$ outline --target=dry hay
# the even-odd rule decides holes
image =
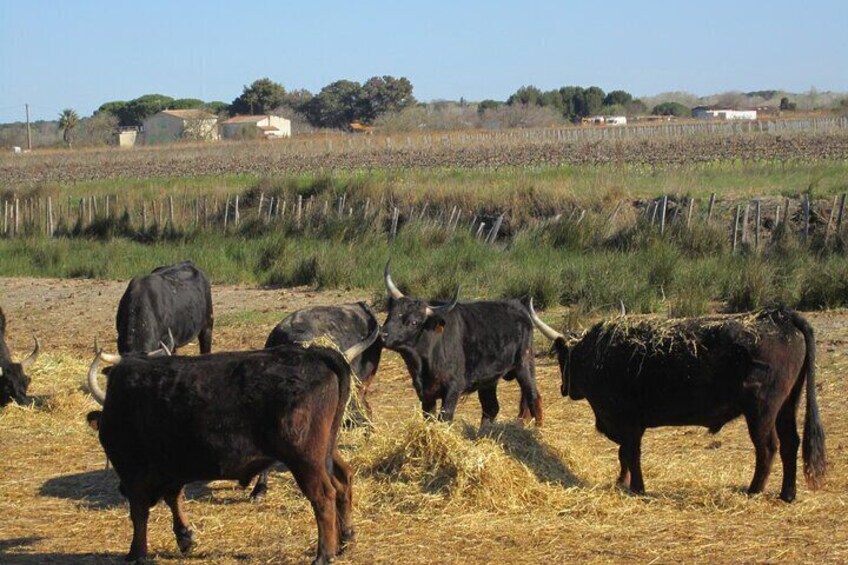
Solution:
[[[402,360],[386,353],[369,399],[374,409],[375,429],[342,432],[342,454],[354,467],[354,517],[358,540],[337,563],[591,563],[848,563],[848,497],[843,486],[848,479],[848,390],[844,376],[848,368],[848,313],[810,315],[819,339],[819,400],[829,442],[830,469],[826,488],[813,494],[799,481],[799,499],[789,506],[776,499],[782,472],[777,460],[765,494],[751,498],[743,493],[753,471],[753,450],[743,421],[732,422],[716,437],[692,427],[648,430],[642,454],[648,495],[635,497],[614,487],[618,468],[615,445],[595,432],[588,404],[560,399],[558,368],[548,359],[538,359],[537,374],[547,417],[542,430],[509,422],[519,401],[516,383],[503,383],[499,388],[502,410],[498,423],[477,431],[481,408],[474,396],[460,404],[454,425],[424,422]],[[0,411],[0,563],[15,565],[116,563],[126,551],[132,534],[126,502],[118,493],[114,471],[103,471],[104,455],[95,434],[85,425],[85,414],[98,406],[82,388],[91,356],[88,349],[66,352],[47,349],[31,371],[33,406],[9,406]],[[199,546],[188,560],[179,555],[171,531],[170,513],[162,503],[151,511],[150,549],[158,564],[229,565],[310,562],[317,536],[311,508],[288,473],[271,474],[268,497],[258,506],[233,481],[190,485],[186,510]],[[56,336],[44,335],[43,343],[57,342]]]
[[[647,354],[661,354],[675,351],[687,351],[696,357],[703,336],[710,333],[731,330],[750,343],[756,343],[764,323],[774,325],[772,318],[773,310],[736,314],[712,315],[695,318],[670,318],[654,315],[632,315],[599,322],[594,328],[597,342],[609,345],[626,344],[637,347]]]

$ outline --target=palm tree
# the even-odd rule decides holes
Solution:
[[[61,111],[59,122],[59,128],[63,130],[63,138],[69,149],[72,145],[73,131],[79,123],[80,119],[75,110],[68,108]]]

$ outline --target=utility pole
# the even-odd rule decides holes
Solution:
[[[30,127],[29,108],[29,103],[25,104],[26,118],[26,124],[27,144],[27,148],[30,152],[32,150],[31,131]]]

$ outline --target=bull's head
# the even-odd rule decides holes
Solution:
[[[416,346],[424,337],[434,334],[438,335],[443,332],[446,322],[444,316],[454,309],[458,302],[459,287],[457,287],[453,298],[449,303],[441,305],[431,305],[426,301],[416,298],[405,296],[394,283],[390,273],[389,262],[387,262],[384,272],[384,278],[389,300],[389,312],[382,331],[383,340],[388,348],[393,349]]]
[[[31,354],[19,363],[12,362],[4,343],[2,347],[3,353],[0,357],[0,406],[4,406],[15,400],[18,404],[23,404],[27,402],[27,390],[30,383],[30,379],[25,372],[30,365],[36,360],[40,352],[40,341],[35,337],[35,347]]]
[[[579,400],[585,397],[579,382],[576,382],[572,375],[573,371],[571,360],[571,350],[572,346],[569,345],[569,339],[566,335],[556,331],[540,319],[534,310],[532,297],[529,303],[529,311],[531,319],[534,325],[542,334],[553,342],[553,348],[556,353],[561,375],[561,392],[562,396],[567,396],[574,400]]]

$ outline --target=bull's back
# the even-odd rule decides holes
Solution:
[[[484,301],[459,304],[457,310],[462,322],[462,333],[460,337],[468,375],[483,376],[507,372],[518,365],[527,351],[531,350],[532,324],[528,313],[519,302],[511,301]]]

